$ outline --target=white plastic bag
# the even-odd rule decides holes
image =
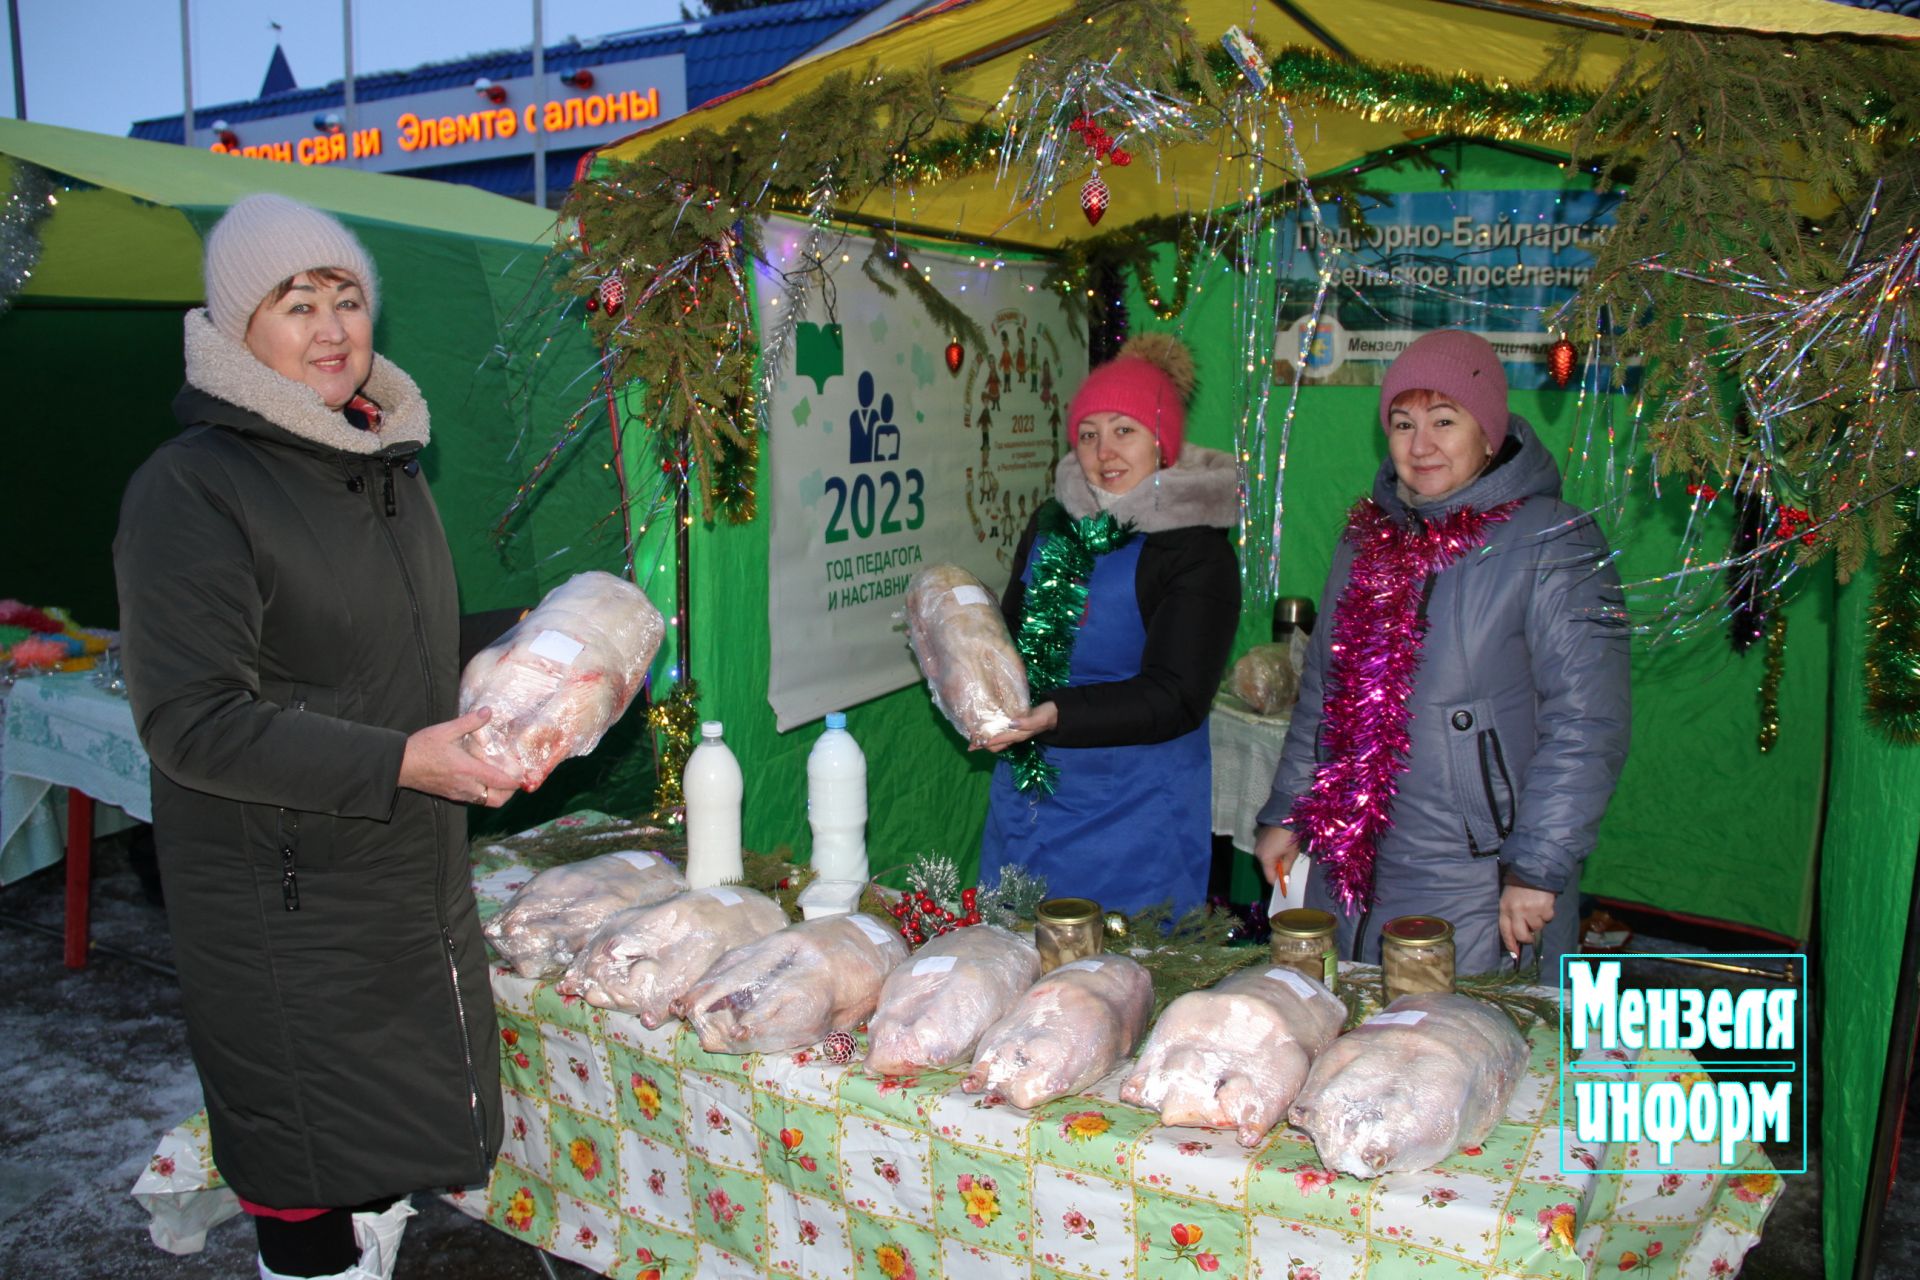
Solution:
[[[798,923],[725,955],[674,1005],[674,1012],[690,1021],[707,1052],[740,1054],[786,1051],[814,1043],[834,1031],[851,1031],[872,1015],[885,978],[908,954],[901,934],[868,915],[851,913]]]

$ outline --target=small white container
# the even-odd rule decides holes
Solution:
[[[851,914],[856,911],[865,886],[865,881],[832,880],[816,879],[801,892],[796,900],[805,921],[831,916]]]
[[[682,786],[685,799],[688,852],[686,875],[690,888],[699,889],[743,879],[741,821],[744,780],[739,763],[722,739],[723,722],[714,721],[701,724],[702,740],[689,757],[683,775]]]
[[[867,772],[864,754],[846,728],[844,712],[827,713],[825,730],[815,742],[808,757],[808,816],[813,838],[810,866],[822,880],[865,883],[869,870],[865,839],[867,816]]]

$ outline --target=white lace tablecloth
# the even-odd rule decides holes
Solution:
[[[32,677],[17,681],[5,697],[0,729],[0,883],[14,881],[64,854],[49,793],[55,786],[74,788],[141,821],[151,821],[149,761],[137,738],[129,702],[96,686],[88,673]]]
[[[1209,736],[1212,754],[1212,832],[1231,837],[1235,848],[1252,853],[1258,812],[1267,799],[1290,721],[1290,715],[1260,716],[1224,689],[1217,694],[1209,721]]]

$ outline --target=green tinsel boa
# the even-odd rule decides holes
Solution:
[[[1087,608],[1088,584],[1096,559],[1124,545],[1136,531],[1131,523],[1121,523],[1105,511],[1074,521],[1056,500],[1050,500],[1040,509],[1036,532],[1045,538],[1032,558],[1033,570],[1025,594],[1017,647],[1026,664],[1029,688],[1036,694],[1068,685],[1072,655]],[[1058,782],[1058,767],[1047,759],[1045,748],[1031,738],[1006,751],[1019,791],[1051,796]]]

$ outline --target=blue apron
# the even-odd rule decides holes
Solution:
[[[1087,896],[1108,909],[1130,913],[1172,899],[1177,914],[1204,901],[1211,855],[1211,753],[1205,724],[1177,739],[1151,744],[1090,748],[1047,747],[1048,758],[1059,767],[1059,783],[1053,796],[1036,798],[1017,791],[1006,760],[995,765],[981,855],[981,882],[991,885],[1003,865],[1018,864],[1045,878],[1052,896]],[[1072,652],[1069,687],[1125,680],[1140,674],[1146,637],[1134,585],[1144,538],[1138,537],[1097,560],[1089,582],[1089,607]],[[1029,582],[1043,539],[1037,539],[1022,575]]]

